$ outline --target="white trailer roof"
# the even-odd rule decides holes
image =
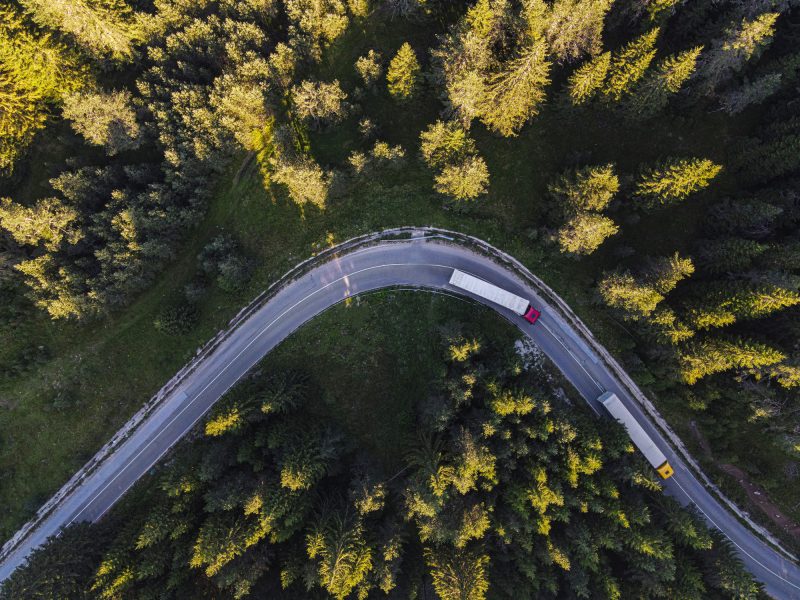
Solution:
[[[509,309],[520,315],[524,315],[529,305],[529,301],[490,283],[458,270],[454,270],[450,279],[450,284],[496,303]]]
[[[653,467],[658,468],[667,461],[666,457],[640,425],[629,411],[615,394],[611,392],[607,392],[602,395],[598,399],[615,419],[623,424],[636,447],[638,448]]]

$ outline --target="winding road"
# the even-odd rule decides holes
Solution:
[[[409,286],[464,294],[447,284],[453,268],[465,271],[529,299],[543,314],[533,327],[521,317],[495,305],[489,305],[516,326],[542,349],[599,415],[602,409],[595,399],[604,391],[615,392],[667,456],[676,474],[665,482],[666,491],[684,505],[694,504],[711,525],[721,530],[736,547],[748,569],[762,582],[769,594],[778,599],[800,598],[800,566],[767,544],[725,509],[667,442],[626,386],[600,357],[595,341],[586,339],[526,281],[506,265],[464,245],[451,243],[419,231],[410,239],[383,240],[322,260],[276,291],[268,301],[248,315],[203,359],[125,439],[60,501],[25,535],[5,546],[0,557],[0,582],[9,576],[34,548],[68,524],[78,521],[96,521],[192,427],[220,397],[270,351],[317,314],[356,294],[393,286]]]

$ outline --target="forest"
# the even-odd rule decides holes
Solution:
[[[263,364],[213,409],[192,441],[184,444],[137,495],[134,503],[97,525],[75,524],[38,553],[1,588],[0,598],[337,598],[441,598],[445,600],[477,600],[485,598],[710,598],[758,598],[760,590],[742,567],[731,546],[662,492],[654,472],[634,449],[622,426],[595,419],[581,403],[577,411],[550,363],[503,331],[492,343],[472,335],[478,328],[447,321],[434,332],[436,380],[427,383],[431,394],[412,407],[413,431],[396,460],[382,461],[354,440],[344,423],[317,420],[313,406],[324,392],[314,372]]]
[[[0,537],[7,538],[228,319],[291,265],[349,236],[398,225],[439,225],[481,237],[517,257],[563,297],[643,388],[717,485],[792,548],[800,548],[800,123],[797,115],[800,68],[800,5],[792,0],[309,0],[7,0],[0,9],[0,506]],[[623,586],[619,562],[638,568],[631,548],[580,566],[585,585]],[[420,573],[429,568],[421,516],[400,508],[399,491],[386,490],[386,515],[417,525],[412,562]],[[346,483],[329,513],[374,534],[384,514],[358,515]],[[242,441],[283,414],[262,417],[256,407],[264,386],[242,410]],[[740,483],[746,478],[795,525],[785,526],[757,507]],[[460,432],[447,427],[429,439],[455,465]],[[712,558],[695,548],[686,553],[705,589],[723,589],[707,577]],[[502,512],[503,482],[487,483],[476,475],[484,506]],[[561,579],[543,557],[535,579],[555,594]],[[112,545],[132,570],[140,557],[122,534]],[[353,587],[371,585],[380,543],[372,539],[370,567]],[[349,454],[336,451],[337,469],[357,474]],[[648,499],[653,524],[672,510]],[[197,512],[183,542],[202,531],[203,515]],[[501,561],[491,552],[479,571],[491,574]],[[214,447],[241,434],[233,431],[202,442]],[[301,566],[323,563],[324,538],[316,554]],[[623,487],[613,466],[604,474]],[[281,462],[277,445],[265,457]],[[668,594],[672,580],[651,593]],[[481,564],[481,553],[460,556]],[[144,586],[161,584],[155,572]],[[97,590],[113,588],[99,577]],[[504,539],[493,529],[491,545]]]

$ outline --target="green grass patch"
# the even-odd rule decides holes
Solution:
[[[463,325],[462,333],[468,337],[476,337],[493,348],[510,348],[519,334],[518,330],[486,307],[444,295],[404,290],[386,290],[355,298],[334,307],[305,325],[272,353],[259,365],[266,373],[295,368],[311,374],[313,389],[307,408],[323,422],[331,421],[353,438],[353,443],[380,461],[388,473],[402,468],[405,451],[415,434],[414,407],[430,398],[433,382],[441,379],[444,364],[441,337],[436,333],[439,327],[450,323]]]

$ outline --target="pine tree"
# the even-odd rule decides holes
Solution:
[[[58,250],[62,243],[75,244],[82,238],[83,234],[76,222],[79,218],[79,212],[74,208],[64,204],[55,198],[40,200],[32,207],[25,207],[7,198],[0,200],[0,228],[5,229],[18,243],[33,246],[43,245],[47,249],[53,251]]]
[[[213,577],[226,565],[238,557],[242,556],[252,546],[264,539],[269,531],[270,524],[252,516],[244,516],[237,511],[227,510],[219,510],[215,512],[208,513],[201,527],[199,528],[189,561],[189,565],[194,568],[202,568],[208,577]]]
[[[605,209],[619,189],[619,179],[615,173],[613,163],[604,165],[587,166],[570,173],[565,173],[555,183],[548,186],[548,191],[555,200],[574,211],[600,211]]]
[[[578,68],[570,75],[568,83],[568,90],[573,105],[579,105],[584,104],[594,98],[604,84],[611,62],[611,51],[606,51],[592,58]]]
[[[695,68],[696,62],[702,50],[702,45],[673,56],[669,57],[658,63],[654,69],[649,71],[635,87],[630,97],[626,103],[626,107],[629,112],[640,118],[648,118],[662,111],[667,104],[671,95],[676,94],[693,73]]]
[[[711,230],[717,233],[727,235],[741,235],[761,239],[769,235],[774,229],[783,209],[773,204],[756,199],[739,198],[735,199],[728,198],[714,205],[709,211],[708,225]]]
[[[344,600],[358,586],[363,582],[372,569],[374,551],[366,541],[364,526],[358,521],[352,522],[352,518],[346,513],[328,515],[316,524],[307,538],[307,552],[310,559],[316,561],[320,585],[332,596],[338,600]]]
[[[727,237],[718,239],[702,241],[699,245],[698,262],[707,273],[713,274],[728,273],[745,269],[758,257],[768,250],[771,246],[752,240],[735,237]]]
[[[672,159],[664,162],[658,167],[645,170],[636,186],[636,195],[644,201],[645,205],[651,207],[668,204],[675,201],[683,199],[690,195],[707,187],[712,179],[720,173],[722,167],[707,159],[684,159],[678,160]]]
[[[654,259],[650,259],[646,272],[647,279],[659,293],[666,294],[673,290],[679,282],[693,274],[695,269],[693,262],[690,258],[681,256],[677,251],[674,255],[667,257],[661,257]]]
[[[766,46],[771,42],[776,22],[779,14],[775,12],[766,12],[751,20],[743,19],[738,27],[728,29],[724,38],[717,41],[704,55],[699,63],[697,77],[702,83],[702,87],[708,94],[713,93],[718,86],[732,77],[734,73],[741,71],[747,62],[757,58]]]
[[[612,55],[607,77],[603,90],[603,94],[612,101],[618,101],[631,90],[632,86],[642,78],[656,54],[655,45],[660,29],[656,27],[624,46],[619,52]]]
[[[272,180],[276,183],[285,185],[292,200],[299,204],[309,203],[321,208],[325,206],[331,184],[332,174],[325,171],[310,159],[288,159],[278,158],[275,162]]]
[[[80,134],[90,143],[97,146],[104,146],[110,156],[124,151],[134,149],[141,145],[140,130],[135,111],[131,105],[132,96],[128,91],[107,93],[75,93],[64,98],[63,116],[72,122],[73,129]]]
[[[63,529],[58,536],[49,538],[46,544],[36,549],[28,558],[24,566],[15,570],[0,586],[0,598],[7,600],[27,598],[56,599],[85,598],[93,576],[101,560],[108,534],[87,523],[76,523]]]
[[[336,123],[342,120],[347,114],[346,96],[337,79],[329,83],[305,80],[291,89],[291,96],[294,107],[298,116],[310,124],[312,128],[317,129],[324,125]]]
[[[388,92],[400,102],[406,102],[412,99],[421,84],[421,70],[416,54],[408,42],[406,42],[400,48],[397,53],[391,61],[387,73]]]
[[[701,341],[690,345],[680,354],[681,376],[687,384],[692,385],[704,377],[732,369],[755,369],[782,362],[786,357],[783,353],[764,344],[738,339],[729,340],[720,338],[706,338]]]
[[[657,339],[675,345],[685,341],[691,338],[695,335],[695,331],[688,325],[681,320],[672,308],[663,306],[655,309],[648,319],[646,325],[654,334]]]
[[[495,1],[481,0],[473,5],[451,33],[444,37],[440,46],[431,51],[433,81],[444,91],[443,98],[450,114],[468,128],[472,120],[480,115],[485,106],[488,80],[497,60],[493,50],[494,45],[508,36],[509,4],[506,0]]]
[[[771,284],[754,284],[741,281],[733,281],[706,285],[702,299],[692,305],[690,313],[692,322],[699,328],[719,327],[729,325],[741,319],[749,319],[762,318],[782,309],[800,304],[800,294],[794,290]]]
[[[465,159],[461,162],[447,165],[436,175],[434,189],[440,193],[458,200],[473,200],[488,192],[489,174],[487,165],[481,157],[473,156]]]
[[[486,193],[489,180],[488,168],[484,160],[477,155],[477,148],[465,129],[458,123],[453,121],[447,122],[437,121],[420,134],[422,156],[427,165],[436,170],[434,189],[440,193],[458,200],[470,200]]]
[[[628,271],[606,273],[598,284],[598,290],[603,300],[608,306],[622,310],[628,318],[635,319],[650,315],[664,298],[652,285],[637,279]]]
[[[761,103],[774,94],[780,89],[782,77],[781,73],[769,73],[750,81],[746,82],[737,88],[727,91],[720,96],[720,102],[723,110],[728,114],[732,115],[740,113],[748,107],[752,105]]]
[[[476,144],[469,136],[467,131],[456,122],[452,121],[447,122],[437,121],[420,134],[420,148],[423,159],[430,168],[439,169],[446,165],[462,161],[470,156],[474,156],[477,152]]]
[[[549,76],[550,64],[546,57],[547,48],[544,41],[539,40],[532,43],[521,51],[518,57],[510,61],[490,81],[485,105],[482,112],[482,120],[489,129],[505,137],[515,136],[524,125],[539,112],[539,106],[545,99],[545,87],[550,81]]]
[[[489,583],[487,570],[490,560],[486,554],[481,554],[469,549],[457,549],[446,546],[438,546],[433,548],[426,548],[424,554],[426,563],[429,567],[434,589],[441,600],[483,600],[489,588]]]
[[[14,268],[25,276],[25,283],[31,288],[35,303],[39,307],[47,311],[52,319],[73,318],[82,318],[94,313],[93,307],[86,294],[86,287],[84,279],[81,275],[66,267],[58,265],[54,257],[48,253],[35,258],[17,263]]]
[[[82,87],[87,79],[85,69],[79,67],[77,59],[63,46],[55,42],[49,35],[32,33],[25,25],[20,15],[9,8],[0,9],[0,90],[0,171],[10,172],[17,157],[32,140],[35,133],[43,127],[47,119],[49,106],[59,101],[61,97]]]
[[[373,49],[370,49],[367,54],[360,57],[356,60],[355,68],[367,88],[373,88],[383,73],[383,67],[381,63],[382,59],[381,55]]]
[[[618,233],[619,228],[610,218],[597,214],[580,212],[559,229],[557,234],[559,246],[562,252],[578,255],[587,255],[592,253],[609,237]]]
[[[289,28],[290,38],[289,46],[307,51],[315,58],[320,58],[322,47],[333,42],[346,31],[349,21],[346,4],[341,0],[285,0],[286,14],[292,23]]]
[[[651,259],[647,269],[642,275],[636,277],[628,271],[613,271],[605,274],[598,284],[598,291],[607,305],[620,310],[631,320],[637,320],[643,317],[649,317],[668,293],[674,289],[679,282],[693,273],[694,269],[692,261],[677,254],[672,256]]]
[[[131,57],[133,44],[142,36],[142,28],[139,18],[123,0],[20,0],[37,24],[45,28],[56,29],[74,37],[79,43],[98,56],[109,55],[118,59],[127,59]]]
[[[670,14],[674,13],[676,7],[680,2],[680,0],[635,0],[631,9],[633,14],[638,17],[645,13],[647,14],[649,21],[654,22],[666,17]]]
[[[779,136],[775,139],[763,142],[756,142],[743,147],[737,162],[741,165],[743,170],[750,179],[757,182],[766,182],[786,175],[800,168],[800,133],[788,133]]]
[[[556,0],[543,10],[526,10],[527,14],[532,15],[539,13],[535,19],[544,21],[541,25],[537,23],[529,24],[529,28],[533,31],[541,32],[547,42],[551,54],[558,63],[574,62],[586,54],[597,55],[602,49],[602,35],[604,19],[614,0]]]

